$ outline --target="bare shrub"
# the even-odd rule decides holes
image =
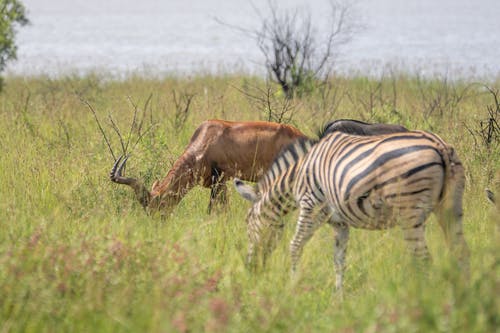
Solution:
[[[291,9],[278,8],[274,1],[268,0],[266,9],[262,11],[254,6],[254,10],[261,22],[261,27],[253,30],[231,25],[218,20],[222,24],[228,25],[254,39],[265,58],[265,66],[271,80],[279,84],[283,92],[288,99],[312,92],[318,80],[326,80],[332,71],[334,62],[338,54],[340,46],[350,41],[354,33],[359,28],[354,23],[352,12],[353,8],[350,4],[344,1],[330,1],[330,12],[328,20],[325,34],[320,33],[314,22],[310,9],[297,8]]]
[[[177,130],[181,129],[185,124],[189,115],[192,102],[195,94],[184,91],[179,93],[174,89],[172,91],[174,106],[175,104],[175,111],[173,123],[173,129]]]
[[[236,89],[246,96],[250,103],[258,110],[262,113],[264,119],[267,121],[282,123],[291,123],[293,118],[296,105],[291,99],[283,98],[272,85],[268,83],[265,88],[244,84],[243,89],[235,88]]]
[[[477,128],[471,128],[466,125],[466,127],[473,137],[476,148],[484,147],[488,151],[495,147],[499,147],[500,143],[500,110],[499,91],[487,86],[483,86],[491,95],[495,104],[487,106],[487,117],[480,120]]]
[[[408,123],[407,117],[398,108],[398,87],[396,75],[392,71],[389,73],[383,73],[380,78],[359,78],[359,88],[346,92],[347,97],[352,106],[352,110],[357,113],[359,118],[365,121],[371,122],[390,123]]]
[[[150,94],[146,101],[142,110],[139,107],[129,96],[128,99],[133,108],[133,117],[129,127],[128,133],[125,138],[121,130],[114,117],[110,114],[108,114],[108,124],[118,137],[121,150],[121,155],[129,155],[141,141],[156,125],[153,121],[153,116],[151,108],[150,110],[150,123],[145,129],[144,127],[146,122],[148,106],[149,106],[153,94]],[[116,161],[117,157],[113,150],[111,142],[93,106],[86,100],[80,97],[81,102],[86,105],[93,115],[95,121],[113,159]]]
[[[487,182],[490,183],[493,178],[496,171],[498,172],[498,160],[500,157],[500,101],[499,99],[500,93],[498,89],[494,89],[488,86],[484,85],[485,90],[486,89],[493,99],[493,104],[487,105],[487,116],[479,120],[477,124],[472,124],[472,126],[465,124],[465,128],[469,131],[474,141],[475,148],[473,151],[478,161],[481,161],[481,166],[487,178]]]
[[[318,88],[317,98],[312,98],[307,102],[311,104],[311,118],[316,119],[318,124],[324,124],[335,118],[339,110],[344,99],[348,95],[348,90],[340,84],[335,83],[331,80],[328,80],[322,84]]]
[[[434,115],[440,117],[452,115],[461,101],[468,96],[468,94],[471,84],[463,87],[453,82],[446,76],[429,85],[429,80],[423,79],[419,76],[417,76],[417,81],[418,91],[421,97],[422,105],[424,112],[424,119]]]

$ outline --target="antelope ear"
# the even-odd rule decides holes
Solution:
[[[252,202],[253,202],[257,201],[258,197],[255,191],[251,186],[247,185],[237,178],[234,179],[234,184],[237,191],[243,198]]]

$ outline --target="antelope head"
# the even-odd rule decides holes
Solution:
[[[110,181],[120,184],[124,184],[132,187],[134,191],[137,198],[143,207],[146,209],[150,203],[152,199],[152,195],[147,189],[142,182],[134,178],[124,177],[122,173],[127,161],[129,156],[124,156],[122,155],[116,160],[110,173]]]

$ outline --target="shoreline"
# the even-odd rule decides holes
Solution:
[[[152,65],[145,65],[141,68],[117,69],[96,66],[92,68],[70,68],[44,71],[24,72],[14,72],[8,69],[1,74],[5,80],[9,80],[21,78],[32,79],[49,78],[53,80],[72,78],[79,78],[96,77],[108,81],[125,81],[136,78],[147,80],[161,80],[173,78],[180,79],[184,78],[217,77],[230,77],[259,78],[265,80],[267,76],[264,67],[251,69],[240,66],[233,67],[221,65],[217,67],[197,67],[187,70],[173,68],[160,70]],[[330,78],[350,79],[365,78],[372,80],[381,80],[388,78],[404,77],[408,79],[441,80],[448,80],[460,82],[495,82],[500,80],[500,70],[487,73],[485,69],[479,70],[473,67],[467,69],[446,67],[442,68],[435,67],[425,68],[417,66],[410,67],[388,64],[373,67],[369,70],[365,69],[353,69],[335,70],[330,74]]]

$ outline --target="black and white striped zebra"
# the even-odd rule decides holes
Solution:
[[[253,202],[247,217],[249,244],[248,261],[252,262],[258,248],[269,254],[282,232],[281,217],[296,206],[300,209],[295,234],[290,244],[292,274],[296,268],[304,245],[318,227],[326,221],[335,228],[334,263],[336,274],[336,288],[341,289],[350,227],[369,229],[384,229],[397,225],[401,226],[406,241],[411,252],[419,258],[431,259],[425,240],[425,221],[432,212],[436,213],[448,245],[457,256],[467,276],[469,251],[462,232],[462,199],[465,182],[463,167],[453,148],[436,135],[421,130],[376,136],[356,136],[338,132],[329,133],[318,141],[301,140],[280,154],[265,175],[260,179],[254,189],[235,178],[235,187],[243,197]]]

